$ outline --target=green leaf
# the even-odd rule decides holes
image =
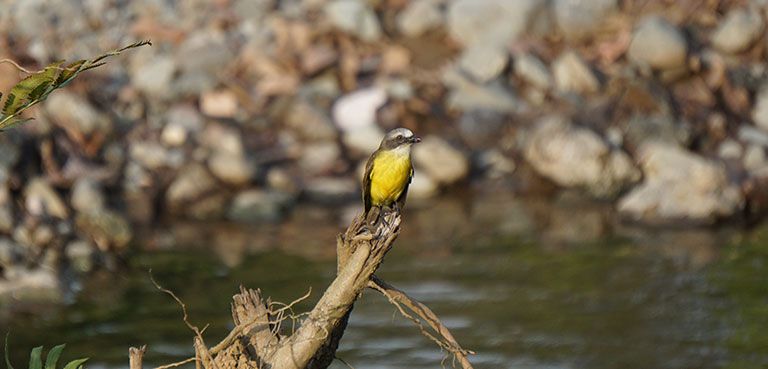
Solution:
[[[72,63],[63,68],[57,79],[54,84],[57,88],[63,86],[80,73],[82,67],[86,62],[86,60],[79,60]]]
[[[64,368],[65,369],[78,369],[82,367],[82,365],[90,358],[82,358],[80,359],[74,360],[69,362]]]
[[[45,363],[45,369],[55,369],[59,358],[62,352],[66,345],[65,344],[61,344],[52,348],[48,353]]]
[[[43,346],[40,346],[33,348],[31,352],[30,353],[29,369],[42,369],[42,352]]]
[[[51,64],[41,71],[30,75],[23,79],[11,89],[3,109],[2,113],[6,115],[12,115],[18,113],[21,107],[35,99],[31,98],[31,93],[37,89],[39,92],[40,85],[45,84],[46,87],[54,82],[58,76],[62,62],[60,61]]]
[[[7,367],[6,369],[14,369],[10,362],[9,357],[8,341],[9,335],[11,333],[7,333],[5,339],[5,353],[4,351],[5,360]]]

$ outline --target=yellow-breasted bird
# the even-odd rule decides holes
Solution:
[[[366,216],[372,207],[390,207],[395,206],[397,210],[402,209],[405,202],[407,191],[413,175],[413,168],[411,162],[411,148],[413,144],[422,141],[406,128],[396,128],[386,134],[379,147],[370,157],[367,161],[363,181],[363,197]]]

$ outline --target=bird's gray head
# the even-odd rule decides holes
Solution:
[[[413,144],[421,141],[421,138],[414,135],[412,131],[406,128],[397,128],[388,132],[383,139],[381,143],[380,148],[387,149],[392,149],[400,147],[409,147]]]

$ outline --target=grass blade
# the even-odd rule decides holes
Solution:
[[[52,348],[48,353],[45,363],[45,369],[55,369],[59,358],[66,344],[61,344]]]
[[[79,359],[71,361],[63,368],[65,369],[78,369],[82,367],[83,365],[89,358],[81,358],[83,359]]]
[[[39,346],[34,348],[33,348],[31,352],[30,353],[29,369],[43,369],[42,366],[42,352],[43,346]]]

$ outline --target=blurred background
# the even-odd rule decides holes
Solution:
[[[241,283],[285,303],[313,291],[297,310],[309,309],[335,275],[335,237],[361,209],[359,180],[364,162],[388,129],[406,126],[425,139],[413,149],[416,174],[410,189],[402,234],[378,274],[434,308],[465,347],[475,350],[476,368],[762,368],[768,366],[768,228],[763,221],[768,197],[768,74],[765,0],[59,0],[0,0],[0,55],[34,71],[56,60],[90,58],[137,40],[150,39],[154,46],[131,50],[82,75],[27,115],[35,120],[0,134],[0,333],[10,332],[11,359],[22,366],[32,346],[68,343],[64,358],[89,356],[88,368],[126,368],[128,346],[148,344],[147,365],[160,365],[192,355],[191,335],[175,302],[152,287],[148,272],[187,303],[192,322],[207,329],[207,342],[218,342],[231,326],[228,300]],[[354,312],[338,355],[356,368],[436,368],[446,356],[379,296],[366,292]],[[26,75],[10,64],[0,64],[0,91],[6,92]]]

